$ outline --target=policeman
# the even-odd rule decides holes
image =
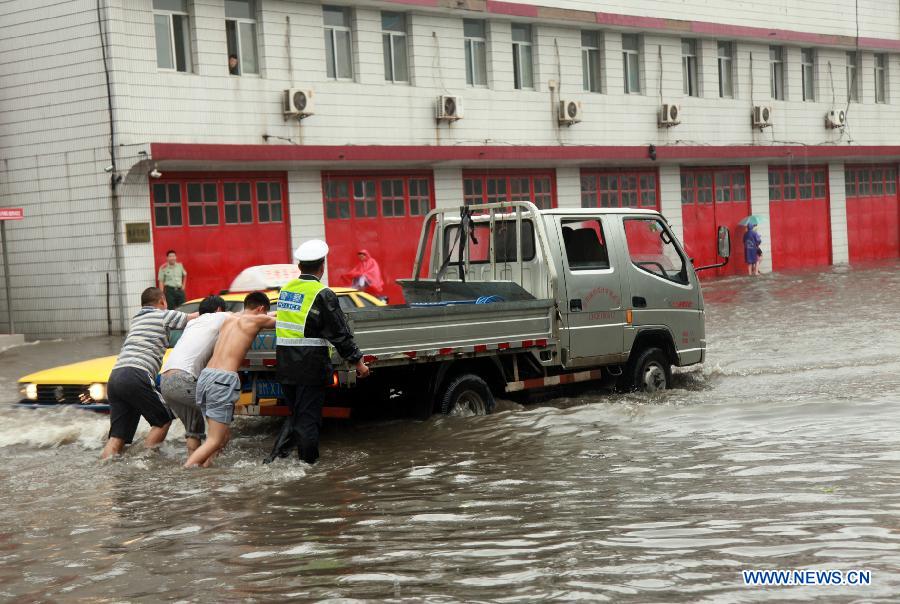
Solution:
[[[286,418],[272,451],[263,463],[269,463],[278,457],[287,457],[296,445],[301,460],[310,464],[315,463],[319,456],[318,448],[326,386],[332,382],[333,369],[331,363],[329,342],[343,359],[355,364],[358,377],[367,377],[369,370],[362,360],[362,355],[351,334],[345,316],[333,291],[321,283],[329,247],[323,240],[310,240],[299,246],[293,253],[301,272],[300,276],[282,288],[277,305],[276,328],[277,377],[282,387],[284,398],[291,411],[291,416]]]

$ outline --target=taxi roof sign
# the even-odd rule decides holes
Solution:
[[[0,220],[22,220],[24,217],[24,208],[0,208]]]

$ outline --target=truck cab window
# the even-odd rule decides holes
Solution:
[[[637,268],[662,278],[681,284],[688,284],[688,276],[686,263],[674,242],[674,238],[663,222],[659,218],[649,217],[645,218],[624,218],[624,225],[629,254],[632,262]]]
[[[602,226],[599,220],[571,220],[562,222],[562,232],[569,269],[573,271],[586,270],[600,270],[610,268],[609,256]]]
[[[517,248],[516,223],[512,220],[497,221],[494,234],[495,258],[496,262],[508,263],[517,261]],[[475,224],[475,238],[478,243],[468,240],[469,252],[469,262],[473,264],[490,263],[490,225],[486,221]],[[460,228],[456,225],[452,225],[445,228],[444,235],[444,257],[451,256],[451,262],[459,262],[461,245],[466,242],[457,242],[457,233]],[[535,259],[535,239],[533,223],[529,220],[522,220],[522,227],[523,234],[522,247],[523,262],[529,262]]]

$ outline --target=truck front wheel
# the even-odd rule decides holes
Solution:
[[[628,363],[618,381],[617,388],[621,391],[638,391],[650,393],[666,390],[671,383],[671,366],[665,352],[659,348],[651,347],[645,349]]]
[[[487,383],[480,377],[474,374],[462,374],[450,380],[444,389],[441,399],[441,412],[446,415],[457,415],[466,416],[491,414],[496,404],[493,395]]]

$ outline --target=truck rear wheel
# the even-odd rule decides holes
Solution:
[[[629,361],[617,383],[617,389],[621,391],[637,391],[651,393],[668,389],[671,382],[671,365],[665,352],[659,348],[649,347],[640,352],[637,356]]]
[[[462,374],[450,380],[444,389],[441,399],[441,413],[447,415],[459,415],[463,416],[484,415],[491,414],[495,406],[495,400],[487,383],[480,377],[474,374]]]

